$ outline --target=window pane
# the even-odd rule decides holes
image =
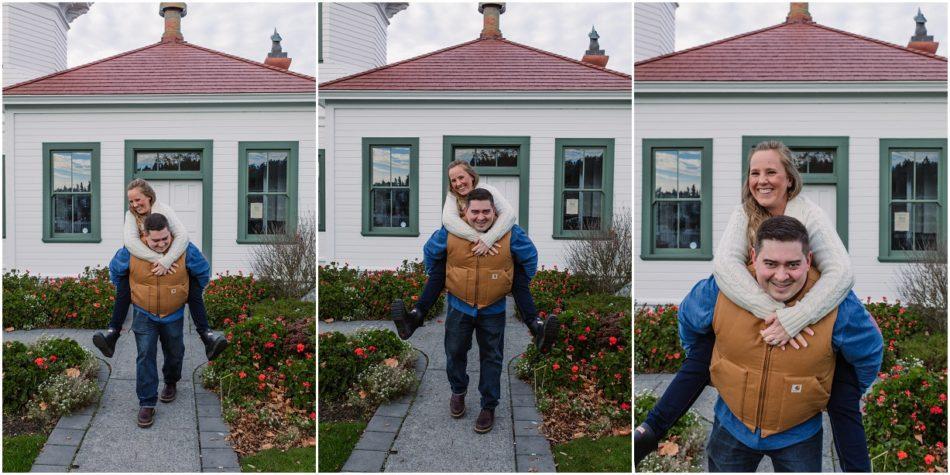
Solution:
[[[678,189],[680,198],[699,198],[701,189],[701,150],[684,150],[679,152],[678,156],[679,160],[678,177]]]
[[[372,191],[373,227],[391,227],[392,203],[392,189],[376,189]]]
[[[92,159],[90,152],[72,152],[72,191],[85,192],[91,191]]]
[[[835,149],[792,149],[793,162],[801,173],[834,173],[833,167],[835,156]]]
[[[891,199],[908,199],[913,197],[913,185],[912,181],[914,164],[914,153],[911,151],[891,151],[891,180],[892,184]]]
[[[91,194],[79,194],[73,196],[73,227],[72,232],[82,234],[87,234],[91,232]]]
[[[73,233],[73,195],[55,195],[53,198],[53,233]]]
[[[494,167],[498,166],[513,167],[518,166],[519,147],[508,147],[504,146],[492,147],[477,146],[454,147],[454,158],[467,161],[474,166],[483,167]]]
[[[287,198],[285,195],[265,195],[266,211],[267,234],[285,234],[286,230]]]
[[[410,182],[410,147],[393,147],[391,150],[391,181],[393,186],[409,187]]]
[[[678,219],[677,219],[679,204],[675,202],[660,202],[655,204],[655,247],[659,249],[679,248],[678,233]]]
[[[454,148],[454,160],[463,160],[469,162],[470,164],[473,163],[475,148]]]
[[[584,158],[584,164],[583,187],[586,189],[597,189],[602,188],[604,148],[581,148],[580,152]]]
[[[265,234],[264,229],[264,199],[263,195],[248,195],[247,199],[248,203],[247,228],[248,235],[256,235]]]
[[[680,248],[699,249],[701,246],[701,201],[693,201],[689,202],[680,202],[680,221]]]
[[[570,189],[575,189],[580,188],[581,179],[584,164],[581,150],[576,148],[564,148],[564,187]]]
[[[498,147],[498,166],[513,167],[518,166],[519,147]]]
[[[671,198],[676,197],[677,187],[677,169],[678,153],[674,150],[658,150],[654,152],[655,160],[655,196],[658,198]]]
[[[248,152],[248,192],[261,192],[265,191],[264,186],[267,170],[266,153],[262,152]]]
[[[666,248],[678,249],[699,249],[701,245],[701,201],[688,201],[686,202],[665,202],[657,203],[657,222],[655,244],[656,249]]]
[[[136,164],[137,171],[196,171],[200,170],[201,151],[142,151],[135,154]]]
[[[936,200],[938,197],[938,163],[940,152],[936,150],[930,150],[928,151],[919,151],[915,152],[916,171],[915,176],[915,183],[916,199],[932,199]]]
[[[137,171],[152,171],[156,170],[156,162],[158,153],[154,152],[136,152],[135,156],[136,162],[136,167]]]
[[[409,225],[409,210],[410,200],[409,189],[393,189],[392,214],[392,227],[407,228]]]
[[[193,151],[191,152],[181,152],[180,170],[185,171],[200,171],[201,152]]]
[[[580,230],[580,225],[579,215],[580,207],[580,193],[576,191],[568,191],[563,193],[563,207],[564,213],[562,226],[563,230]]]
[[[268,182],[267,187],[267,191],[272,192],[287,192],[287,170],[288,152],[267,152],[268,162],[268,171],[267,176]]]
[[[73,167],[74,163],[73,156],[73,152],[52,152],[53,183],[53,191],[61,192],[76,191],[89,191],[87,190],[74,189],[73,176]]]
[[[913,245],[911,226],[911,215],[908,203],[893,203],[890,208],[891,214],[891,250],[913,250]]]
[[[582,192],[582,212],[583,228],[586,230],[602,230],[602,213],[601,215],[603,197],[603,193],[598,191],[591,192]]]
[[[931,250],[936,248],[939,234],[939,222],[938,207],[937,203],[915,203],[913,213],[913,226],[915,245],[914,250]]]
[[[391,149],[388,147],[371,147],[373,175],[372,184],[375,186],[388,186],[391,182],[391,168],[390,161]]]

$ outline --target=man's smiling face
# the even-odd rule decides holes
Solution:
[[[796,240],[787,242],[767,239],[762,241],[759,253],[752,249],[751,254],[758,284],[774,299],[781,302],[787,302],[799,292],[804,286],[810,266],[812,256],[810,252],[806,255],[803,251],[802,243]]]
[[[465,211],[465,221],[475,229],[480,232],[484,232],[491,228],[495,219],[495,210],[490,200],[470,200]]]

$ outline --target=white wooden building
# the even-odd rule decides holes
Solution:
[[[344,29],[334,24],[352,5],[324,4],[322,17],[323,59],[320,69],[319,103],[325,115],[320,126],[320,154],[326,158],[321,177],[320,209],[326,211],[319,239],[320,263],[343,262],[362,268],[395,268],[405,259],[420,259],[426,239],[441,226],[441,211],[447,188],[445,166],[456,158],[470,159],[485,181],[498,187],[518,211],[518,220],[539,249],[540,264],[564,266],[564,245],[582,234],[581,230],[607,227],[614,212],[629,211],[631,200],[631,76],[602,67],[608,59],[594,42],[581,61],[505,40],[497,26],[504,8],[496,4],[481,4],[486,25],[479,38],[411,59],[336,78],[342,66],[328,67],[329,76],[323,75],[327,63],[353,61],[332,56],[350,54],[332,46],[357,40],[331,38]],[[381,14],[367,33],[375,45],[385,43]],[[579,37],[579,54],[588,38]],[[350,35],[366,29],[344,28]]]
[[[917,31],[909,48],[823,26],[813,21],[806,8],[791,11],[785,23],[636,63],[634,154],[636,158],[634,180],[640,205],[634,210],[635,298],[638,303],[680,302],[695,282],[711,275],[711,258],[732,210],[740,202],[745,160],[753,144],[766,139],[780,139],[792,149],[805,182],[803,194],[821,205],[834,223],[851,256],[856,282],[854,289],[860,298],[897,298],[896,275],[901,265],[921,255],[921,249],[934,242],[947,243],[947,58],[935,55],[936,42]]]
[[[86,266],[105,265],[121,245],[127,183],[136,177],[146,178],[186,224],[192,240],[210,260],[213,273],[250,271],[250,250],[269,235],[294,232],[299,219],[315,214],[316,193],[315,78],[288,71],[289,59],[276,48],[262,64],[185,42],[179,24],[187,12],[174,4],[164,5],[165,31],[161,41],[108,58],[7,86],[3,91],[3,153],[4,157],[3,266],[48,276],[76,275]],[[57,69],[65,65],[65,50],[57,44],[55,53],[63,58]],[[13,24],[4,32],[12,35],[21,30]],[[53,33],[33,32],[41,40]],[[271,45],[263,43],[262,60]]]

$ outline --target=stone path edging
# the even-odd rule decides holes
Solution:
[[[207,362],[196,367],[192,374],[192,384],[195,394],[195,408],[199,434],[199,454],[202,472],[240,472],[241,468],[237,456],[230,443],[225,439],[230,433],[229,425],[223,420],[221,403],[218,395],[208,390],[203,386],[200,373],[207,364]]]
[[[340,472],[381,472],[390,453],[393,444],[414,400],[417,393],[416,388],[408,394],[379,406],[364,430],[357,444]],[[415,371],[420,384],[427,369],[429,359],[427,355],[418,349],[414,349],[418,355],[415,364]]]
[[[33,464],[30,472],[67,472],[72,467],[75,456],[91,424],[93,418],[100,405],[111,374],[111,366],[103,359],[96,357],[100,362],[97,378],[97,384],[100,391],[100,395],[95,404],[90,404],[80,410],[60,418]]]
[[[519,355],[509,361],[508,377],[509,381],[509,396],[512,407],[512,422],[516,459],[516,472],[557,472],[549,440],[541,434],[538,429],[544,422],[537,410],[536,399],[532,386],[519,379],[512,369],[520,360]]]

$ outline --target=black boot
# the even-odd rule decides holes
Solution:
[[[397,299],[392,302],[391,307],[391,316],[397,329],[397,333],[401,339],[405,340],[411,337],[415,330],[423,325],[424,321],[423,315],[415,308],[407,312],[403,300]]]
[[[217,357],[228,345],[227,339],[221,335],[216,335],[213,331],[209,330],[204,333],[199,333],[199,337],[205,346],[207,359],[210,361]]]
[[[634,430],[634,443],[635,466],[639,466],[639,465],[643,459],[658,448],[658,439],[650,426],[645,423],[643,423]]]
[[[96,332],[93,336],[93,344],[101,351],[104,356],[111,358],[114,354],[116,342],[120,335],[120,331],[115,329],[109,328],[105,334],[101,332]]]
[[[527,324],[535,345],[537,349],[543,353],[548,351],[557,339],[559,331],[559,325],[555,315],[551,315],[544,320],[537,318]]]

